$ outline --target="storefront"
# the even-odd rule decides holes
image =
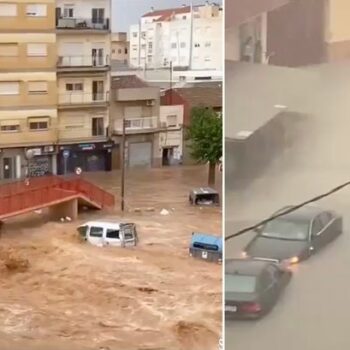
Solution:
[[[33,177],[44,176],[50,174],[56,174],[56,151],[55,146],[51,145],[44,146],[29,148],[6,148],[0,150],[0,179],[7,180],[12,180],[24,178],[29,170],[29,176]],[[27,154],[29,150],[32,155],[31,159],[27,159]]]
[[[114,142],[104,142],[102,143],[90,143],[66,145],[59,146],[58,161],[58,174],[65,174],[74,173],[76,168],[81,168],[83,172],[104,171],[112,171],[112,149],[114,146]]]

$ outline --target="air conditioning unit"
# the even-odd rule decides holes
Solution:
[[[155,105],[155,101],[153,100],[147,100],[146,105],[149,106],[154,106]]]

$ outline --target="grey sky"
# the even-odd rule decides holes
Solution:
[[[128,32],[130,24],[137,24],[140,17],[144,14],[149,11],[152,6],[156,9],[178,7],[184,4],[189,5],[190,0],[112,0],[112,11],[113,15],[112,22],[112,28],[113,32],[119,31],[123,31]],[[206,0],[193,0],[194,5],[200,4],[204,4]],[[210,1],[213,2],[222,4],[222,0]]]

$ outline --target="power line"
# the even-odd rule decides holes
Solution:
[[[292,206],[287,209],[279,211],[278,214],[275,214],[266,219],[265,219],[254,225],[240,230],[235,233],[232,234],[225,237],[225,241],[226,241],[244,234],[248,232],[256,229],[263,225],[280,217],[295,211],[311,203],[312,203],[316,202],[337,192],[350,185],[350,181],[348,181],[336,187],[325,193],[312,198],[297,205]]]

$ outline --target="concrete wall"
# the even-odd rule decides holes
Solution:
[[[82,18],[91,19],[92,17],[92,8],[104,8],[105,10],[105,18],[111,18],[111,1],[109,0],[57,0],[56,3],[56,7],[60,7],[63,8],[65,4],[69,5],[73,4],[74,6],[74,17],[77,18]]]

